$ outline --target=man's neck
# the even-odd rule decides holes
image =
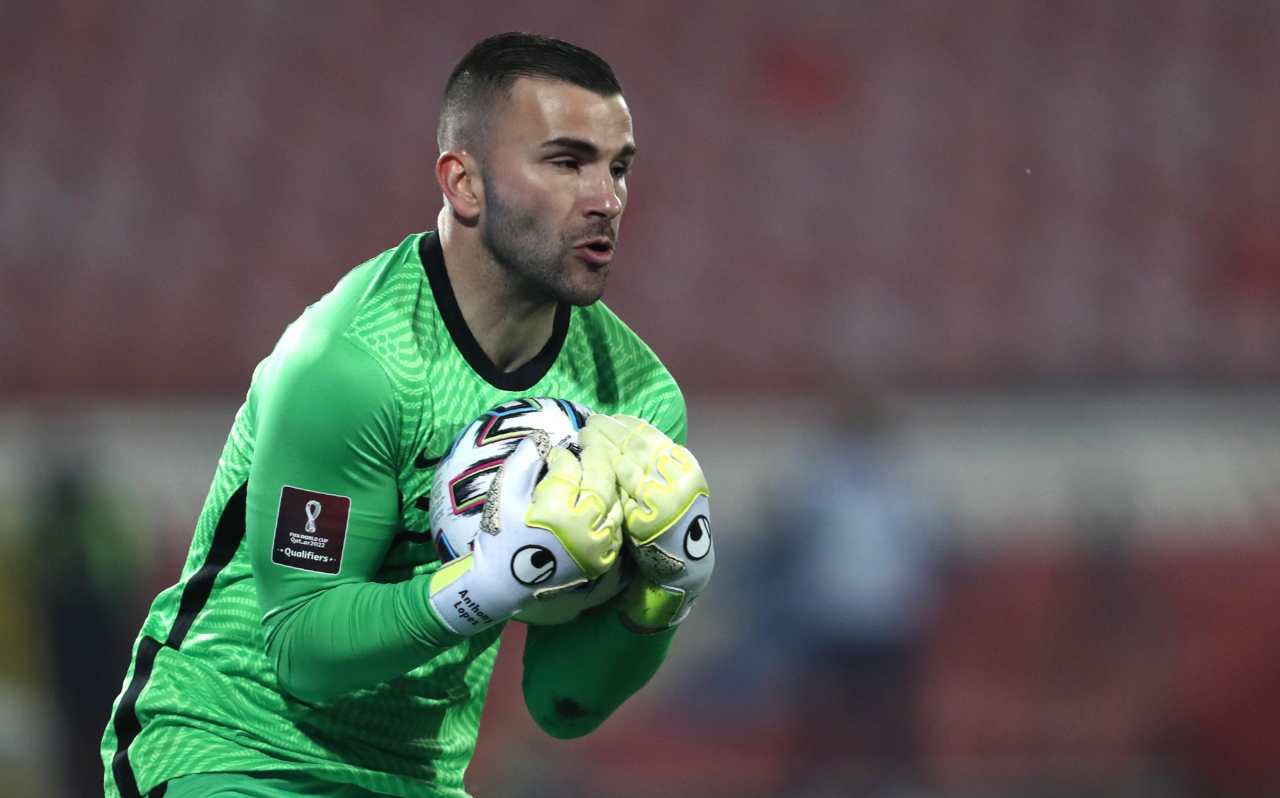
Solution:
[[[438,228],[446,270],[458,307],[469,330],[488,359],[502,372],[514,371],[534,358],[552,336],[557,304],[542,297],[534,298],[522,291],[510,274],[480,245],[477,229],[462,227],[445,208],[440,214]]]

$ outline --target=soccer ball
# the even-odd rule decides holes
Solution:
[[[564,446],[577,455],[579,430],[593,411],[577,403],[558,398],[536,397],[513,400],[492,408],[470,423],[455,440],[437,467],[431,492],[430,507],[432,539],[443,563],[469,553],[480,529],[489,491],[501,466],[523,439],[535,431],[546,433],[550,446]],[[580,588],[539,602],[516,613],[513,619],[534,624],[555,624],[568,622],[585,610],[603,603],[622,591],[628,583],[631,570],[624,553],[607,573]]]

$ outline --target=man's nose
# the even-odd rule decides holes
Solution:
[[[587,206],[587,216],[599,216],[611,219],[621,214],[624,204],[619,186],[611,174],[607,173],[604,178],[593,181]]]

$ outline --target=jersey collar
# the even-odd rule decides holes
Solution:
[[[419,255],[443,322],[458,351],[477,375],[496,388],[508,391],[527,391],[543,378],[558,356],[566,339],[570,320],[570,304],[558,303],[551,337],[540,351],[529,361],[513,371],[501,371],[486,355],[465,322],[448,277],[438,233],[433,231],[422,235],[419,244]]]

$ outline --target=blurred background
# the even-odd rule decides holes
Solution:
[[[1280,3],[1255,0],[828,2],[463,3],[359,2],[74,2],[11,0],[0,2],[0,777],[10,796],[87,796],[100,789],[97,743],[150,597],[175,579],[220,449],[253,368],[288,323],[353,265],[433,224],[440,199],[431,174],[437,101],[450,67],[479,37],[510,28],[550,33],[593,48],[615,65],[635,116],[640,153],[607,302],[655,347],[687,391],[693,447],[709,472],[716,503],[718,577],[654,682],[591,737],[562,743],[537,732],[519,700],[519,626],[508,629],[468,786],[486,796],[1280,796],[1280,114]]]

